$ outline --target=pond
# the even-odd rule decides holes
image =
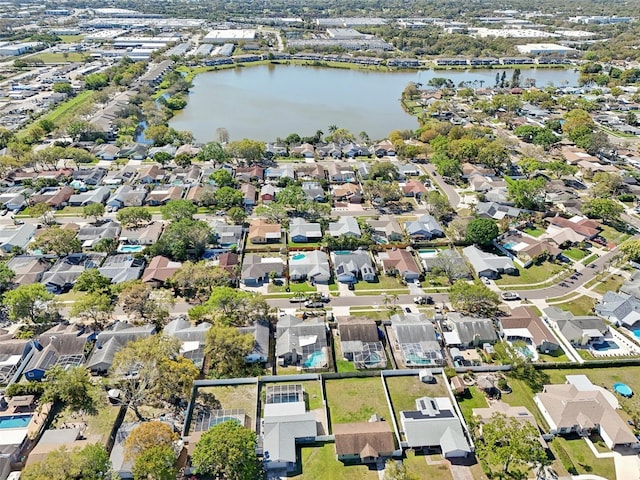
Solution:
[[[330,125],[348,129],[356,135],[363,131],[372,139],[384,138],[394,129],[416,129],[417,120],[403,111],[399,101],[402,91],[409,82],[418,82],[426,85],[432,77],[450,78],[456,86],[463,81],[492,86],[495,82],[496,73],[504,70],[457,70],[384,72],[291,65],[259,65],[202,73],[194,79],[187,107],[171,119],[170,126],[178,130],[190,130],[199,143],[216,140],[216,129],[225,127],[231,140],[246,138],[268,141],[294,133],[304,136],[312,136],[318,129],[327,134]],[[522,69],[520,79],[533,78],[538,86],[576,84],[578,75],[574,70],[554,69]],[[511,71],[506,70],[507,79],[511,78]]]

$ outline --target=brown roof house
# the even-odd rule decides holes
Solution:
[[[254,219],[250,224],[248,236],[249,241],[254,244],[279,243],[282,237],[282,228],[280,224],[273,224],[269,223],[264,219]]]
[[[158,165],[153,165],[146,167],[140,171],[138,178],[138,182],[144,184],[151,184],[160,183],[165,177],[165,170]]]
[[[501,244],[508,250],[517,256],[527,266],[535,260],[545,254],[549,255],[552,258],[557,258],[562,252],[555,243],[550,239],[538,239],[518,231],[512,231],[501,238]]]
[[[542,392],[534,396],[534,401],[548,424],[552,434],[562,435],[576,433],[581,436],[587,436],[594,432],[598,432],[607,446],[611,449],[618,447],[629,447],[640,450],[640,443],[624,420],[614,411],[619,407],[617,398],[610,392],[601,387],[592,384],[586,375],[566,375],[567,383],[562,385],[545,385]]]
[[[531,356],[534,361],[537,356],[537,351],[545,353],[554,352],[560,348],[559,342],[548,328],[531,307],[525,307],[521,306],[511,310],[510,316],[500,318],[500,332],[502,337],[507,341],[512,343],[518,341],[522,341],[526,344],[528,349],[527,356]]]
[[[16,285],[25,285],[39,282],[45,272],[51,268],[51,263],[42,257],[38,256],[19,255],[11,258],[7,263],[7,265],[15,274],[13,281]]]
[[[555,216],[546,219],[550,224],[562,228],[569,228],[586,240],[592,239],[600,233],[601,229],[600,223],[598,221],[589,219],[585,217],[577,216],[568,219],[560,216]]]
[[[420,198],[428,192],[428,190],[422,182],[412,179],[406,182],[404,186],[401,187],[404,196],[411,197]]]
[[[363,422],[342,424],[334,424],[333,429],[337,459],[345,463],[374,463],[381,459],[391,457],[396,450],[394,435],[388,422],[382,421]]]
[[[145,201],[148,205],[153,206],[165,205],[168,201],[181,199],[183,194],[183,188],[178,186],[173,186],[171,187],[158,187],[151,191],[147,196]]]
[[[411,252],[404,249],[397,249],[396,248],[377,254],[382,263],[386,275],[399,275],[406,281],[411,281],[419,279],[421,272]]]
[[[61,187],[47,187],[41,190],[36,194],[30,197],[29,202],[34,205],[38,203],[45,203],[51,207],[57,209],[66,206],[70,198],[74,193],[74,188],[67,186]]]
[[[161,286],[169,278],[182,267],[182,263],[173,261],[163,256],[154,256],[142,275],[142,281],[150,284],[153,286]]]

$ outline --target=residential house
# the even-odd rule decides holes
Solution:
[[[318,202],[324,202],[326,199],[325,192],[323,188],[319,182],[311,181],[304,181],[301,186],[303,192],[306,198],[311,201]]]
[[[291,280],[296,281],[307,280],[314,284],[327,284],[331,278],[331,270],[329,264],[327,253],[321,250],[315,250],[302,253],[293,253],[289,259],[289,275]]]
[[[436,253],[428,252],[422,253],[418,252],[425,271],[429,272],[435,269],[441,269],[444,265],[449,271],[448,275],[453,279],[471,278],[471,275],[465,261],[456,249],[445,249],[439,251]]]
[[[603,342],[609,330],[604,320],[595,316],[574,316],[571,312],[562,310],[557,307],[548,307],[543,310],[543,316],[546,317],[551,325],[555,325],[562,335],[574,346],[580,348],[585,348],[592,344],[598,344]]]
[[[396,156],[396,148],[390,140],[387,139],[373,145],[370,149],[370,152],[374,155],[379,158],[386,156]]]
[[[394,162],[394,165],[397,167],[399,176],[400,179],[404,179],[408,177],[417,176],[423,173],[415,164],[409,163],[404,163]]]
[[[595,306],[596,314],[603,317],[618,326],[623,326],[630,330],[634,330],[636,325],[640,320],[640,299],[623,292],[616,293],[608,290],[604,295],[601,301]]]
[[[327,339],[327,328],[323,320],[317,316],[304,319],[291,315],[286,314],[279,316],[276,327],[276,356],[279,366],[296,366],[300,368],[310,370],[327,368],[329,364],[329,353]]]
[[[180,146],[179,146],[176,151],[176,156],[182,155],[186,155],[193,158],[197,156],[200,151],[200,148],[191,144],[184,144]]]
[[[243,195],[243,207],[255,207],[257,200],[257,190],[255,186],[249,183],[244,183],[240,185],[240,190]]]
[[[340,317],[338,323],[338,328],[341,350],[344,359],[354,362],[357,369],[375,368],[385,368],[387,363],[384,347],[381,341],[382,334],[373,320],[365,317]]]
[[[405,197],[413,197],[419,199],[426,195],[428,191],[427,187],[422,182],[415,180],[411,179],[404,184],[401,188],[402,192]]]
[[[93,168],[80,168],[70,173],[74,181],[76,181],[88,186],[95,186],[99,185],[104,176],[107,174],[107,170],[98,166]]]
[[[82,272],[87,269],[98,268],[104,259],[104,255],[95,253],[89,254],[79,253],[75,253],[62,258],[58,259],[51,269],[47,272],[43,274],[41,281],[49,292],[58,294],[63,293],[71,289]]]
[[[439,366],[444,364],[444,358],[435,328],[423,313],[408,313],[404,314],[395,314],[391,316],[391,330],[395,339],[393,346],[404,364],[407,368],[418,367]]]
[[[365,463],[363,464],[375,463],[391,457],[396,450],[395,439],[389,423],[385,421],[371,421],[365,422],[338,424],[333,424],[333,432],[335,439],[335,447],[338,460],[345,463]]]
[[[618,401],[611,393],[598,386],[592,384],[586,375],[566,375],[567,383],[559,385],[544,385],[542,392],[535,395],[534,400],[542,415],[549,426],[550,433],[557,435],[568,435],[576,433],[581,436],[587,437],[594,432],[598,433],[606,445],[611,449],[622,447],[640,448],[640,443],[633,433],[629,426],[615,411],[618,406]]]
[[[130,254],[116,254],[107,257],[101,267],[98,269],[101,274],[110,279],[112,284],[116,284],[131,280],[135,280],[139,279],[143,272],[145,267],[145,261],[141,258],[134,257]]]
[[[324,167],[320,164],[314,163],[309,164],[305,163],[306,164],[300,164],[295,166],[296,176],[299,180],[319,181],[327,179],[326,171]]]
[[[473,245],[464,248],[462,252],[471,265],[475,272],[479,277],[496,278],[503,274],[513,274],[518,271],[510,258],[497,255],[485,252]]]
[[[282,226],[278,223],[269,223],[264,219],[259,218],[257,219],[253,219],[249,225],[248,240],[253,244],[280,243],[282,240]]]
[[[121,322],[116,322],[97,335],[95,345],[89,358],[86,363],[86,367],[93,373],[98,374],[106,374],[111,367],[116,353],[124,347],[127,343],[151,336],[155,331],[155,326],[152,324],[147,324],[136,326],[129,323]]]
[[[404,241],[404,234],[402,229],[396,219],[392,216],[383,215],[379,217],[379,219],[368,218],[366,222],[373,231],[377,243],[396,243]]]
[[[516,419],[516,421],[522,425],[529,424],[539,431],[539,427],[532,413],[525,406],[512,406],[499,400],[495,400],[487,408],[472,408],[472,416],[482,424],[492,422],[496,415],[500,415],[505,417],[508,419]],[[539,436],[539,441],[544,448],[548,447],[542,436]]]
[[[78,194],[71,195],[68,202],[70,206],[84,206],[92,204],[104,204],[107,199],[111,196],[110,188],[106,186],[102,186],[92,190],[88,190],[82,193]]]
[[[481,218],[488,218],[496,220],[500,220],[506,217],[514,219],[519,217],[519,216],[528,211],[526,210],[494,202],[478,202],[475,207],[476,209],[476,214]]]
[[[274,167],[270,167],[266,169],[264,173],[264,177],[266,181],[277,182],[281,179],[284,178],[296,179],[296,173],[293,164],[285,164]]]
[[[95,337],[94,333],[85,327],[74,324],[58,324],[40,335],[34,342],[35,351],[24,370],[25,378],[30,381],[41,381],[51,367],[58,366],[64,369],[82,365],[85,360],[85,348],[87,343]]]
[[[489,344],[494,344],[498,339],[492,320],[488,318],[481,318],[465,316],[457,312],[451,312],[446,315],[445,324],[449,331],[443,331],[444,342],[449,346],[468,348],[472,348]]]
[[[418,280],[421,274],[420,268],[418,266],[412,253],[404,249],[393,248],[393,249],[378,253],[378,257],[383,267],[385,274],[390,276],[399,275],[404,280],[408,282]]]
[[[28,358],[28,354],[35,348],[33,342],[29,339],[14,339],[12,334],[10,334],[5,330],[0,330],[2,341],[0,341],[0,381],[5,385],[10,384],[13,377],[15,376],[23,362]]]
[[[36,225],[32,224],[25,224],[21,225],[5,225],[0,228],[0,249],[5,253],[10,253],[15,248],[25,249],[27,245],[33,237],[36,231]]]
[[[363,198],[363,194],[362,190],[358,184],[352,183],[342,183],[344,184],[334,185],[331,189],[331,197],[334,201],[338,202],[342,202],[347,201],[353,204],[358,204],[362,203]]]
[[[331,142],[326,145],[317,147],[317,151],[320,157],[329,157],[339,159],[342,157],[342,150],[341,146],[333,142]]]
[[[407,446],[414,449],[439,447],[444,458],[467,457],[471,450],[460,421],[449,397],[421,397],[416,400],[416,409],[412,411],[400,411],[400,421],[405,435]]]
[[[151,206],[159,206],[164,205],[168,202],[172,200],[177,200],[182,198],[184,191],[183,187],[177,186],[168,187],[164,186],[158,186],[151,190],[148,194],[145,200],[145,203]]]
[[[345,162],[339,162],[335,161],[328,164],[327,169],[328,178],[331,183],[355,183],[356,179],[354,171],[352,165]]]
[[[579,234],[571,228],[563,228],[553,225],[549,225],[547,228],[545,233],[538,238],[541,240],[547,240],[554,243],[557,247],[564,247],[568,245],[578,244],[585,240],[584,236]]]
[[[182,267],[182,263],[174,261],[162,256],[154,256],[143,273],[141,280],[146,283],[150,284],[153,286],[160,286]]]
[[[636,270],[632,275],[630,279],[626,281],[620,288],[620,292],[633,296],[640,299],[640,272]]]
[[[320,241],[322,238],[322,231],[319,223],[312,222],[308,222],[302,218],[298,217],[290,219],[289,228],[289,237],[291,242],[299,243],[316,242]]]
[[[51,268],[51,263],[41,256],[17,255],[8,260],[6,266],[16,274],[12,282],[16,285],[26,285],[34,283],[39,283],[44,273]]]
[[[152,159],[154,158],[156,154],[161,153],[166,153],[172,156],[170,157],[175,157],[177,149],[177,147],[170,144],[159,147],[151,147],[148,151],[148,157]]]
[[[230,248],[233,246],[242,246],[242,238],[244,230],[242,225],[229,225],[222,221],[218,220],[209,223],[217,244],[223,248]]]
[[[359,145],[352,143],[348,143],[342,147],[343,155],[347,158],[364,157],[368,157],[372,154],[367,147]]]
[[[121,230],[119,239],[122,244],[131,245],[144,245],[146,246],[155,244],[159,239],[163,230],[163,224],[160,222],[152,222],[146,225],[136,228],[124,228]]]
[[[107,222],[107,223],[97,226],[89,224],[81,227],[78,232],[76,237],[84,249],[91,249],[99,242],[104,239],[116,240],[119,236],[121,229],[121,224],[114,222]]]
[[[579,216],[575,216],[569,219],[558,216],[550,217],[544,219],[552,225],[554,225],[560,228],[569,228],[582,237],[583,240],[590,240],[599,235],[601,228],[600,224],[598,221]]]
[[[264,168],[257,165],[247,167],[240,167],[236,168],[235,174],[235,178],[240,181],[245,182],[250,182],[254,180],[258,181],[262,181],[264,178]]]
[[[183,357],[190,359],[197,367],[201,369],[204,363],[204,352],[207,332],[211,327],[211,323],[205,322],[194,325],[182,316],[174,319],[165,326],[163,330],[163,334],[177,339],[181,342],[180,353]]]
[[[181,167],[173,169],[168,183],[175,186],[192,187],[198,185],[202,172],[201,168],[197,165],[190,165],[187,167]]]
[[[263,257],[253,254],[246,254],[243,261],[240,280],[245,285],[257,286],[269,282],[270,274],[275,273],[277,277],[282,277],[284,270],[284,261],[279,257]]]
[[[444,237],[444,230],[440,223],[432,216],[427,214],[419,217],[416,221],[405,222],[404,227],[412,241],[421,241],[430,240],[435,237]]]
[[[261,187],[259,196],[262,203],[264,204],[268,204],[276,200],[277,193],[281,190],[280,188],[275,186],[271,184],[267,184]]]
[[[131,166],[127,166],[116,172],[108,172],[107,175],[103,179],[102,183],[105,185],[120,185],[128,183],[134,178],[137,173],[136,167],[132,165]]]
[[[346,236],[361,237],[361,230],[357,221],[354,217],[348,216],[340,216],[337,222],[329,222],[329,234],[333,237],[337,238]]]
[[[62,187],[46,187],[30,197],[29,202],[33,205],[40,203],[44,203],[55,209],[60,209],[67,206],[69,199],[74,193],[73,187],[64,186]]]
[[[118,187],[106,203],[107,209],[116,210],[126,207],[137,206],[142,206],[145,198],[147,195],[147,191],[143,188],[133,187],[129,185],[123,185]]]
[[[307,158],[314,158],[315,152],[314,146],[308,143],[303,143],[302,145],[296,146],[290,148],[290,154],[291,156]]]
[[[120,151],[120,147],[113,144],[107,143],[103,143],[105,144],[97,145],[91,149],[91,153],[96,157],[101,160],[107,161],[111,161],[116,160],[119,156]]]
[[[289,472],[294,471],[298,463],[296,452],[300,450],[297,445],[314,443],[318,430],[314,412],[307,412],[304,397],[304,390],[301,384],[281,384],[283,385],[267,386],[262,424],[262,440],[263,450],[268,456],[269,461],[265,463],[265,469],[270,470],[285,470]]]
[[[138,183],[145,184],[157,184],[162,182],[166,178],[166,173],[164,169],[156,164],[155,164],[145,167],[140,171],[137,179]]]
[[[370,175],[371,165],[367,162],[358,162],[355,167],[358,175],[362,181],[368,180]]]
[[[27,207],[27,199],[32,195],[33,190],[20,187],[11,187],[0,194],[0,203],[3,207],[12,212],[18,212]]]
[[[246,363],[253,363],[266,364],[269,360],[269,349],[271,334],[270,325],[268,321],[264,320],[258,320],[253,325],[242,327],[238,327],[238,331],[243,334],[251,334],[254,338],[254,348],[245,358]]]
[[[549,239],[539,239],[518,231],[510,231],[501,238],[500,242],[503,247],[511,252],[515,255],[526,265],[531,263],[536,259],[547,254],[549,258],[553,259],[557,258],[562,254],[562,250],[554,242]]]
[[[94,443],[99,442],[100,436],[98,435],[87,438],[83,437],[81,428],[73,428],[64,426],[60,429],[54,429],[50,428],[45,430],[35,446],[30,450],[26,461],[26,465],[30,466],[47,460],[48,455],[52,452],[62,449],[79,450]]]
[[[331,256],[337,281],[344,283],[356,283],[359,278],[367,282],[371,282],[375,281],[376,275],[369,252],[362,250],[356,250],[348,252],[332,252]]]
[[[119,152],[118,155],[119,158],[127,158],[133,160],[144,160],[147,156],[148,147],[145,144],[136,143],[135,144],[122,147]]]
[[[522,306],[511,309],[510,316],[500,317],[499,321],[500,325],[500,334],[503,339],[512,344],[516,342],[523,342],[529,350],[531,354],[527,355],[534,359],[537,357],[537,352],[548,354],[557,351],[560,347],[559,341],[531,307]]]

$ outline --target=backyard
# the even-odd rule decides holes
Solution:
[[[416,454],[413,450],[407,450],[406,457],[403,462],[407,470],[415,475],[419,479],[449,480],[453,478],[449,467],[448,462],[442,460],[441,455],[432,455],[428,456],[420,454]],[[442,464],[433,464],[438,461],[442,461]],[[427,463],[428,457],[432,464]]]
[[[421,397],[426,396],[433,397],[448,396],[448,392],[446,387],[443,383],[441,376],[437,376],[437,383],[429,384],[420,381],[417,375],[403,376],[384,377],[391,400],[392,405],[396,419],[399,423],[401,411],[408,411],[416,409],[415,400]]]
[[[608,225],[602,224],[602,232],[599,234],[609,243],[613,243],[618,245],[624,241],[631,237],[631,235],[623,231],[622,232]]]
[[[353,372],[357,370],[353,362],[350,361],[343,358],[341,347],[340,339],[334,330],[333,336],[334,350],[335,354],[336,366],[336,371],[340,373],[345,372]]]
[[[86,437],[91,440],[102,444],[106,443],[113,428],[117,417],[120,410],[120,406],[111,406],[105,398],[98,407],[98,411],[96,415],[90,415],[85,413],[75,412],[70,409],[66,409],[57,414],[53,423],[52,428],[64,428],[64,424],[73,424],[84,423],[87,427],[83,434]]]
[[[457,396],[458,403],[461,411],[464,417],[467,422],[471,419],[473,414],[472,411],[475,408],[484,408],[488,407],[485,394],[479,391],[476,386],[471,386],[465,391],[464,395]]]
[[[544,228],[537,226],[533,226],[535,227],[527,227],[522,231],[534,237],[538,237],[545,233],[546,230]]]
[[[302,469],[301,473],[290,478],[297,480],[324,480],[328,479],[353,480],[376,480],[379,478],[377,472],[363,465],[354,465],[346,466],[336,458],[335,447],[334,443],[327,443],[320,446],[308,447],[301,448],[301,457]]]
[[[227,386],[204,387],[198,389],[198,400],[203,401],[212,400],[210,396],[213,396],[219,409],[241,409],[245,410],[246,415],[253,419],[255,415],[257,399],[257,386],[254,384],[247,385]]]
[[[568,470],[566,456],[568,456],[572,465],[576,469],[578,474],[587,474],[598,475],[603,478],[610,479],[616,478],[614,461],[613,458],[596,458],[583,438],[576,437],[563,437],[557,436],[552,441],[550,445],[553,452]],[[565,457],[564,461],[561,460]]]
[[[366,422],[374,413],[388,419],[389,412],[385,398],[382,383],[380,377],[376,377],[356,378],[333,380],[326,380],[325,386],[330,420],[332,424],[341,423]]]

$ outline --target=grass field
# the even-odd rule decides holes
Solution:
[[[336,363],[336,371],[340,373],[345,372],[353,372],[357,370],[353,362],[350,361],[343,358],[340,341],[339,337],[335,334],[335,330],[333,335],[334,339],[334,348]]]
[[[426,463],[426,456],[422,455],[416,455],[413,450],[408,450],[406,456],[403,462],[407,470],[419,479],[449,480],[453,478],[447,462],[439,465],[431,465]]]
[[[574,315],[579,316],[590,315],[596,302],[596,300],[590,297],[584,296],[580,296],[564,303],[554,304],[553,306],[572,312]]]
[[[361,422],[367,421],[375,413],[387,419],[390,413],[385,400],[383,388],[380,377],[375,377],[329,380],[325,381],[325,388],[329,410],[329,416],[332,424],[342,423]]]
[[[198,398],[202,399],[211,394],[219,404],[219,408],[224,409],[244,409],[247,416],[254,420],[257,402],[257,385],[239,385],[237,386],[226,386],[206,387],[198,389]]]
[[[534,394],[529,386],[523,381],[518,379],[510,378],[507,381],[512,389],[512,393],[502,395],[502,400],[512,406],[525,406],[534,416],[538,424],[543,430],[548,431],[548,426],[539,411],[533,400]]]
[[[545,262],[540,265],[533,265],[528,268],[518,268],[519,272],[519,276],[507,275],[503,275],[500,279],[496,280],[496,285],[521,285],[534,284],[547,281],[552,276],[562,271],[562,266],[546,262]]]
[[[616,292],[625,281],[624,277],[615,273],[614,275],[610,276],[596,285],[592,290],[598,293],[604,294],[608,291],[612,291]]]
[[[528,227],[523,230],[523,232],[535,237],[539,237],[547,231],[545,229],[536,226],[535,228]]]
[[[369,282],[361,281],[355,284],[355,292],[369,290],[394,290],[403,289],[403,287],[398,281],[395,277],[388,276],[384,275],[378,275],[375,282]]]
[[[362,310],[351,308],[350,313],[351,316],[362,317],[366,317],[375,320],[386,320],[390,317],[390,313],[387,309],[381,310]]]
[[[276,383],[266,383],[262,385],[261,391],[264,399],[267,386],[280,385],[286,385],[290,384],[295,385],[302,385],[305,393],[305,401],[308,410],[315,410],[323,407],[320,380],[310,380],[308,381],[278,382]]]
[[[106,397],[100,397],[104,400],[99,402],[97,415],[89,415],[85,413],[74,412],[69,409],[65,409],[57,415],[51,428],[62,428],[62,424],[67,423],[86,423],[87,429],[84,433],[85,437],[89,437],[96,436],[100,438],[100,443],[106,443],[113,428],[120,409],[120,406],[112,406],[106,401]]]
[[[586,257],[589,253],[588,251],[576,247],[572,247],[572,248],[565,249],[562,253],[569,258],[575,261],[578,261]]]
[[[593,262],[599,258],[597,254],[593,254],[584,259],[582,263],[586,266]]]
[[[301,283],[293,282],[289,283],[290,293],[313,293],[317,292],[317,289],[306,282],[299,282]],[[276,285],[270,282],[268,286],[268,293],[286,293],[286,283],[284,282],[280,285]]]
[[[409,376],[387,377],[385,378],[396,420],[400,423],[400,411],[406,411],[415,410],[415,399],[425,396],[433,397],[444,396],[448,396],[448,392],[445,385],[442,384],[441,377],[437,377],[438,381],[434,384],[426,384],[420,381],[417,375],[415,376]]]
[[[57,63],[78,62],[82,62],[86,58],[86,54],[75,52],[70,52],[66,54],[61,53],[45,52],[40,54],[29,57],[25,60],[30,61],[40,60],[45,63]]]
[[[78,111],[87,106],[92,104],[95,96],[95,91],[84,91],[71,99],[59,105],[51,111],[40,118],[50,120],[56,124],[61,125],[72,119]]]
[[[301,454],[302,472],[299,474],[290,478],[297,480],[324,480],[328,479],[343,480],[378,480],[378,475],[376,471],[370,470],[367,466],[361,465],[346,466],[336,458],[335,447],[334,443],[328,443],[321,446],[307,447],[301,449]]]
[[[559,436],[554,438],[551,444],[552,451],[556,452],[561,448],[567,453],[573,464],[576,468],[579,474],[589,474],[598,475],[607,479],[612,479],[616,478],[615,471],[615,467],[613,458],[596,458],[583,438],[573,438],[569,439]]]
[[[631,235],[625,232],[621,232],[608,225],[601,224],[602,228],[601,236],[609,242],[613,243],[617,245],[621,243],[631,237]]]
[[[483,393],[479,391],[477,387],[473,386],[468,388],[464,395],[457,397],[459,406],[464,417],[467,422],[472,418],[472,410],[475,408],[484,408],[488,407],[486,397]]]
[[[59,36],[63,44],[64,43],[73,43],[80,42],[84,37],[84,35],[83,35],[77,34],[79,35],[61,35]]]

